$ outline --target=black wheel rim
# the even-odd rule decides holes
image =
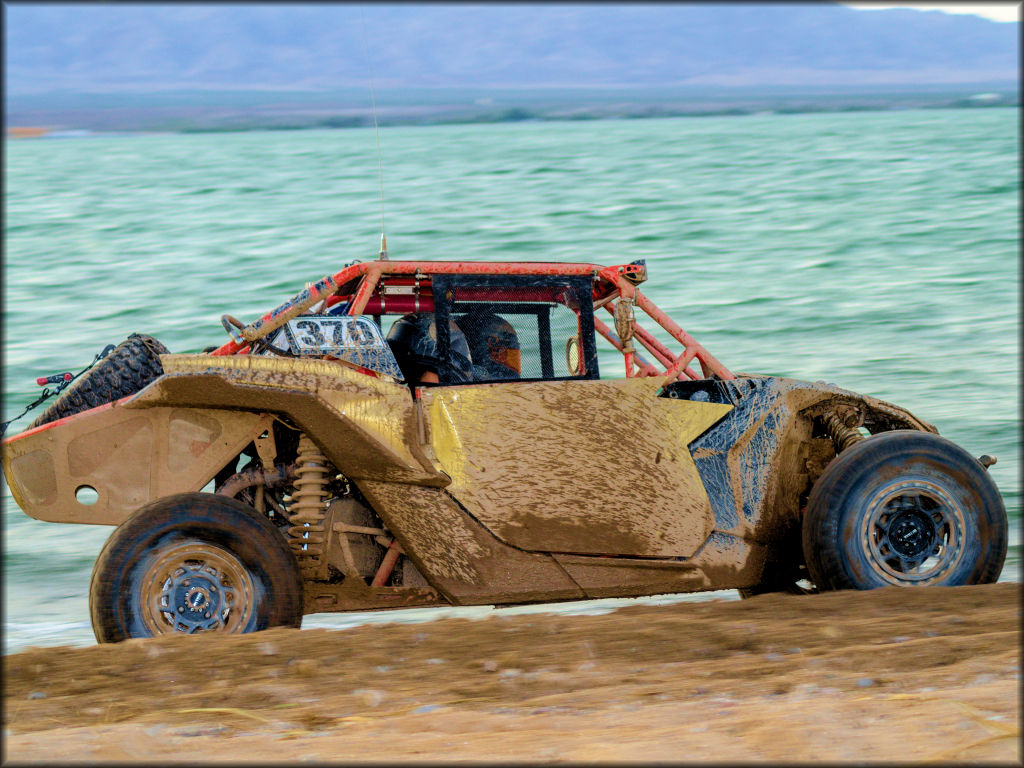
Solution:
[[[965,545],[963,509],[941,486],[922,479],[909,479],[887,485],[870,499],[860,532],[862,545],[872,570],[886,582],[895,585],[925,585],[939,581],[955,569],[963,554]]]
[[[242,633],[253,612],[255,593],[251,576],[242,562],[232,552],[205,541],[189,539],[160,551],[145,573],[142,584],[141,615],[144,624],[151,634],[214,632]]]

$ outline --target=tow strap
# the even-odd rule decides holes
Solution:
[[[114,344],[109,344],[94,358],[92,362],[76,374],[73,375],[69,372],[42,377],[36,380],[37,385],[42,386],[49,384],[58,384],[56,388],[52,390],[48,388],[44,389],[39,398],[30,404],[17,416],[4,422],[0,426],[0,435],[3,435],[10,424],[19,419],[51,397],[60,393],[73,382],[116,348]]]

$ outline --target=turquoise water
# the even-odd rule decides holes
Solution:
[[[1013,108],[382,128],[384,222],[392,258],[587,261],[612,265],[646,257],[650,276],[644,291],[731,369],[830,382],[901,404],[976,455],[989,452],[1000,460],[991,470],[1011,513],[1013,549],[1003,579],[1019,580],[1019,115]],[[152,334],[177,353],[226,341],[218,317],[226,312],[248,321],[344,263],[375,258],[382,220],[373,130],[330,131],[114,136],[6,142],[3,417],[11,418],[38,395],[36,376],[84,367],[101,348],[136,331]],[[38,523],[18,511],[4,485],[6,647],[91,643],[86,596],[91,565],[111,528]],[[418,620],[438,612],[379,613],[376,619]],[[622,376],[621,358],[604,355],[603,375]],[[334,626],[366,617],[317,617],[306,625]],[[602,610],[607,600],[557,609]],[[34,413],[12,425],[10,435],[25,427]]]

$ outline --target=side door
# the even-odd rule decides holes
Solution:
[[[475,371],[502,357],[501,350],[482,345],[473,323],[495,315],[514,329],[519,345],[519,369],[514,377],[490,378],[481,370],[472,384],[434,386],[420,390],[429,425],[429,440],[442,470],[453,479],[448,490],[463,508],[503,542],[530,551],[647,557],[684,557],[692,555],[707,538],[713,522],[709,500],[686,445],[730,411],[731,405],[658,398],[659,378],[599,380],[589,281],[560,278],[539,285],[509,277],[481,279],[462,276],[435,282],[435,302],[442,355],[451,341],[441,338],[448,314],[467,333]]]

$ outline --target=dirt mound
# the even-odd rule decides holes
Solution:
[[[280,761],[302,758],[328,761],[471,760],[693,761],[698,760],[1020,760],[1018,695],[1021,585],[1007,583],[983,586],[830,593],[806,597],[767,595],[745,601],[628,607],[605,616],[499,615],[485,620],[445,619],[426,624],[365,626],[343,631],[278,629],[247,636],[167,637],[98,647],[33,649],[4,657],[6,758],[19,761]]]

